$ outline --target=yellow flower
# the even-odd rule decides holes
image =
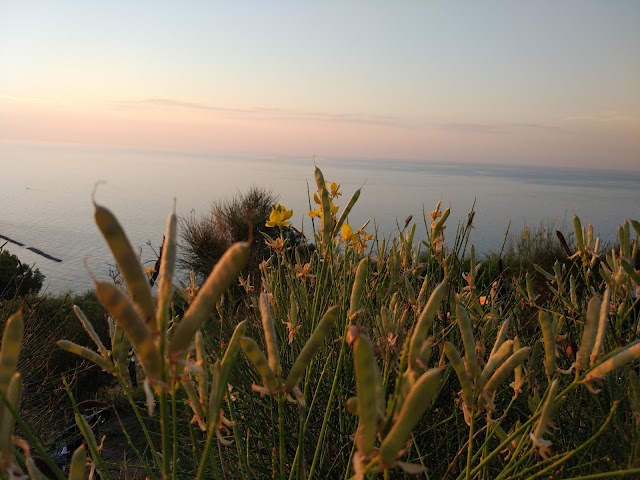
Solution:
[[[282,205],[278,205],[273,207],[269,219],[264,226],[269,227],[285,227],[289,225],[288,219],[292,217],[293,212],[292,210],[288,210]]]
[[[341,236],[345,243],[352,242],[355,240],[357,241],[358,240],[358,236],[354,234],[352,227],[347,223],[345,222],[342,227],[341,230]]]
[[[331,198],[336,198],[343,194],[339,192],[340,184],[335,183],[337,182],[331,182],[329,185],[329,182],[326,182],[328,187],[329,187]]]
[[[316,209],[318,210],[311,210],[308,212],[308,216],[312,217],[316,217],[321,218],[322,209],[320,208]]]
[[[153,267],[149,267],[145,269],[145,274],[149,276],[153,275],[155,272],[155,268]]]

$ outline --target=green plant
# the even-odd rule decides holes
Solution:
[[[228,296],[250,254],[248,243],[236,243],[222,256],[203,285],[181,294],[190,303],[183,314],[174,309],[172,276],[176,249],[176,218],[170,215],[156,299],[121,226],[109,211],[96,205],[96,219],[119,265],[128,294],[108,282],[96,281],[97,297],[113,319],[107,334],[99,333],[81,309],[73,309],[96,348],[62,340],[59,346],[96,364],[116,378],[143,434],[137,440],[123,429],[136,459],[149,478],[377,478],[403,478],[406,472],[444,479],[602,478],[629,477],[640,473],[639,443],[640,391],[636,369],[640,358],[638,320],[630,314],[635,305],[633,289],[640,278],[632,263],[638,252],[640,224],[626,221],[619,230],[620,249],[600,254],[595,237],[575,219],[576,253],[566,262],[534,267],[542,279],[542,295],[524,278],[498,300],[483,302],[475,249],[463,260],[470,226],[460,226],[451,249],[443,239],[447,214],[436,207],[426,241],[414,243],[415,225],[409,225],[399,236],[379,243],[375,253],[367,252],[368,233],[345,228],[358,193],[340,214],[337,184],[328,183],[316,168],[318,210],[311,212],[323,220],[317,235],[319,248],[306,259],[294,252],[283,229],[265,243],[270,255],[260,266],[262,289],[242,277],[242,308]],[[0,355],[0,391],[4,418],[14,419],[29,441],[10,446],[11,422],[0,424],[3,472],[36,474],[29,448],[46,453],[16,410],[19,402],[18,350],[22,316],[18,313],[8,321]],[[107,479],[114,468],[98,450],[98,440],[79,414],[72,389],[67,390],[88,448],[87,465]],[[143,389],[147,412],[126,377],[125,357],[132,345],[146,376]],[[270,222],[284,228],[289,210],[277,206]],[[79,448],[73,474],[84,477],[85,450]],[[58,479],[65,475],[52,467]]]
[[[10,299],[17,296],[22,296],[38,293],[42,287],[45,276],[38,269],[22,263],[17,256],[5,250],[0,247],[0,299]]]

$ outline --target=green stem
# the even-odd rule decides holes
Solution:
[[[233,432],[239,461],[241,477],[244,478],[249,478],[248,471],[248,467],[246,463],[246,459],[241,449],[240,434],[239,430],[237,425],[235,412],[232,401],[227,396],[227,404],[229,409],[230,417],[231,421],[233,422],[232,427]]]
[[[178,449],[178,442],[177,438],[178,434],[177,427],[176,395],[176,391],[174,390],[171,395],[172,419],[172,439],[173,443],[172,448],[173,455],[172,460],[172,479],[177,480]]]
[[[171,429],[169,415],[169,411],[167,399],[167,394],[163,389],[159,395],[160,411],[161,443],[162,460],[161,469],[161,474],[163,479],[168,479],[170,475],[170,433]]]
[[[585,449],[601,435],[609,424],[618,405],[618,401],[615,401],[610,410],[609,414],[602,425],[594,435],[575,449],[567,453],[561,458],[549,466],[528,478],[532,480],[541,476],[565,462],[579,452]]]
[[[284,480],[285,477],[284,473],[285,469],[285,456],[284,433],[284,394],[280,393],[278,396],[278,417],[279,439],[279,449],[280,471],[280,476],[281,480]]]
[[[324,437],[329,419],[332,409],[331,409],[335,395],[335,394],[344,356],[346,342],[344,339],[346,336],[348,325],[344,332],[341,347],[329,397],[323,420],[312,463],[308,476],[308,478],[312,478],[320,458]]]
[[[466,470],[466,480],[469,480],[471,477],[470,472],[471,474],[471,464],[473,449],[474,424],[475,416],[475,412],[471,409],[470,417],[470,421],[469,434],[467,455]]]
[[[631,475],[640,474],[640,468],[632,468],[634,469],[612,471],[593,474],[582,476],[572,477],[564,480],[587,480],[598,479],[602,478],[607,479],[620,476],[627,476],[631,479]]]
[[[123,380],[119,378],[120,382],[123,387],[126,396],[132,408],[137,420],[143,431],[146,440],[151,450],[154,461],[157,467],[160,467],[161,464],[158,456],[157,449],[152,439],[146,424],[140,414],[139,409],[134,400],[131,394],[129,387],[125,384]]]

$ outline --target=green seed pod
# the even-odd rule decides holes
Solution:
[[[365,256],[359,263],[356,270],[355,278],[351,293],[350,302],[350,307],[347,315],[349,319],[361,308],[361,302],[364,289],[367,281],[368,265],[369,259]]]
[[[333,229],[332,226],[332,217],[330,208],[331,204],[327,188],[323,184],[323,187],[319,190],[322,204],[322,212],[323,242],[326,247],[331,242]]]
[[[426,370],[429,362],[432,356],[434,340],[433,335],[424,341],[417,359],[417,363],[419,363],[422,368]]]
[[[207,412],[207,422],[209,425],[217,423],[222,400],[226,392],[227,384],[221,381],[221,360],[218,358],[211,369],[211,383],[208,401]]]
[[[361,187],[353,194],[347,205],[342,213],[339,218],[333,230],[332,235],[333,236],[337,235],[348,216],[353,207],[357,201],[361,193]]]
[[[591,224],[589,224],[587,228],[587,239],[586,244],[588,248],[591,248],[593,244],[593,225]]]
[[[141,264],[122,227],[112,212],[94,202],[94,215],[95,221],[103,236],[107,242],[129,291],[135,305],[139,308],[145,323],[149,324],[156,319],[155,308],[147,276],[145,274]]]
[[[487,382],[484,388],[490,398],[496,390],[514,370],[514,369],[525,361],[529,354],[531,347],[523,347],[511,355],[496,371]]]
[[[207,394],[209,385],[208,384],[208,364],[207,357],[204,346],[204,340],[201,332],[199,331],[196,335],[196,355],[197,363],[201,368],[204,373],[196,375],[198,383],[198,390],[199,398],[203,400],[206,403]]]
[[[89,449],[92,454],[96,454],[96,459],[98,452],[98,445],[96,440],[95,435],[84,416],[83,416],[75,412],[74,416],[76,425],[77,425]]]
[[[449,342],[445,342],[444,347],[444,351],[458,377],[462,390],[462,397],[466,408],[471,409],[473,408],[473,386],[472,381],[466,369],[458,351],[454,345]]]
[[[620,350],[614,355],[610,357],[606,360],[587,373],[584,381],[589,382],[606,377],[610,373],[614,370],[622,367],[631,362],[640,358],[640,340],[636,340]]]
[[[432,326],[436,314],[446,294],[448,286],[448,279],[446,276],[441,283],[434,289],[425,307],[422,311],[417,321],[410,341],[408,362],[411,367],[415,365],[424,341]]]
[[[553,282],[556,278],[550,274],[545,270],[543,268],[536,264],[534,264],[534,269],[539,273],[543,275],[547,281]]]
[[[450,208],[447,208],[442,215],[433,228],[431,232],[431,240],[432,244],[437,238],[439,238],[440,234],[443,229],[444,224],[450,214]]]
[[[4,403],[0,400],[1,405],[0,412],[0,469],[2,466],[2,461],[8,459],[12,459],[12,435],[15,423],[15,418],[11,412],[5,408]],[[1,391],[15,411],[19,411],[20,400],[22,396],[23,382],[21,374],[16,371],[10,380],[6,390]]]
[[[115,322],[114,331],[112,338],[112,359],[121,377],[126,378],[128,377],[128,356],[131,344],[120,322]]]
[[[240,341],[241,347],[247,357],[255,367],[262,379],[265,387],[272,393],[276,392],[279,386],[275,374],[269,365],[267,359],[254,340],[249,337],[242,337]]]
[[[259,303],[262,324],[264,332],[267,350],[267,353],[269,364],[276,376],[279,376],[282,371],[279,356],[279,350],[273,317],[269,303],[268,298],[266,293],[261,293]]]
[[[461,303],[457,303],[456,308],[456,313],[458,325],[462,336],[463,344],[465,351],[465,362],[466,368],[472,380],[475,380],[477,373],[477,361],[473,328],[470,319]]]
[[[378,412],[378,419],[381,423],[384,419],[386,411],[386,392],[383,380],[382,374],[378,366],[378,363],[374,361],[375,381],[376,405]]]
[[[622,267],[629,277],[638,285],[640,285],[640,276],[636,271],[634,267],[625,259],[621,259],[621,263]]]
[[[100,354],[106,359],[110,358],[109,357],[109,351],[106,349],[97,333],[95,331],[92,325],[78,306],[74,304],[73,310],[76,315],[81,322],[85,330],[96,345]]]
[[[417,305],[417,301],[415,293],[415,291],[412,286],[407,276],[404,277],[405,281],[405,285],[407,292],[408,299],[410,303],[413,307]]]
[[[367,456],[373,452],[377,429],[378,413],[377,398],[375,384],[375,359],[371,342],[366,336],[362,334],[356,338],[354,345],[354,363],[356,386],[358,401],[358,413],[359,421],[355,440],[357,449],[362,455]]]
[[[175,201],[174,206],[168,218],[160,267],[158,286],[158,308],[156,322],[156,327],[159,332],[165,332],[168,323],[169,309],[172,295],[173,277],[177,248],[177,218],[175,212]]]
[[[547,458],[550,452],[549,449],[551,442],[543,438],[551,422],[552,417],[555,410],[554,403],[559,385],[558,379],[555,379],[552,383],[542,409],[540,418],[534,430],[531,434],[531,439],[538,448],[540,453],[543,458]]]
[[[587,308],[587,313],[580,345],[576,358],[576,370],[579,372],[583,370],[587,367],[589,361],[589,357],[593,350],[597,334],[601,306],[601,302],[596,296],[590,299]]]
[[[215,266],[181,321],[175,328],[169,347],[169,357],[179,356],[184,357],[190,348],[196,333],[201,327],[210,314],[222,295],[236,279],[248,261],[249,251],[249,244],[245,242],[237,242],[229,248]]]
[[[516,395],[522,392],[522,387],[524,384],[524,379],[522,363],[514,368],[514,378],[515,376],[514,382],[510,385],[513,389]],[[513,348],[514,351],[518,351],[521,347],[519,337],[516,336],[514,339]]]
[[[96,352],[87,348],[66,340],[61,340],[57,342],[57,346],[63,350],[70,352],[92,362],[108,373],[115,373],[114,364]]]
[[[288,392],[292,392],[295,387],[314,356],[323,344],[326,338],[337,321],[340,310],[338,306],[332,306],[325,314],[318,324],[315,330],[298,355],[285,381],[285,388]]]
[[[560,263],[556,260],[554,264],[554,275],[555,273],[554,280],[558,288],[558,291],[562,291],[563,289],[562,274],[562,268]]]
[[[110,315],[123,327],[136,352],[138,358],[148,378],[152,380],[160,380],[162,364],[158,348],[155,341],[154,336],[129,299],[119,288],[110,282],[94,281],[97,298]]]
[[[426,296],[426,294],[429,282],[428,283],[429,278],[427,274],[425,276],[422,283],[421,288],[418,294],[417,301],[417,306],[419,310],[422,310]]]
[[[545,354],[545,359],[544,363],[545,367],[545,373],[547,377],[551,378],[554,374],[556,370],[556,358],[555,354],[556,350],[556,342],[555,338],[556,336],[550,319],[547,313],[542,310],[539,310],[538,319],[542,331]]]
[[[326,188],[326,183],[323,175],[320,169],[316,166],[314,170],[314,174],[318,190],[321,190],[322,188]]]
[[[73,452],[69,469],[69,473],[68,480],[85,480],[86,466],[87,456],[86,449],[83,444]]]
[[[288,314],[288,322],[295,327],[298,323],[298,319],[299,311],[298,306],[294,292],[292,291],[290,295],[290,306]],[[290,342],[291,344],[291,339]]]
[[[640,222],[639,222],[635,220],[630,220],[630,222],[637,235],[640,236]]]
[[[247,326],[247,322],[246,320],[239,323],[236,327],[222,359],[221,366],[221,377],[226,385],[231,369],[234,363],[241,345],[241,341],[246,332]]]
[[[514,342],[512,340],[508,340],[503,343],[495,354],[491,356],[481,373],[478,383],[478,388],[481,389],[497,368],[501,366],[511,354]]]
[[[623,253],[623,258],[630,259],[630,244],[631,240],[630,235],[630,229],[629,222],[625,221],[623,225],[623,242],[621,245],[621,249]]]
[[[607,288],[605,291],[600,310],[596,337],[590,357],[590,365],[593,366],[596,362],[602,350],[603,343],[606,335],[611,296],[610,290]]]
[[[526,287],[528,299],[533,305],[535,302],[536,297],[535,292],[533,288],[531,276],[529,272],[527,272],[525,276],[526,282]]]
[[[582,226],[580,220],[578,216],[574,215],[573,219],[575,236],[576,236],[576,243],[577,247],[581,252],[585,251],[583,232]]]
[[[570,296],[571,302],[574,307],[578,307],[578,300],[576,290],[575,276],[574,275],[570,275]]]
[[[489,360],[494,356],[506,339],[510,322],[510,318],[507,318],[502,324],[496,337],[496,340],[493,347],[490,355]]]
[[[532,347],[533,350],[531,356],[528,366],[528,370],[531,378],[535,379],[538,375],[542,373],[543,367],[541,359],[543,348],[543,342],[539,340],[536,340]]]
[[[0,350],[0,391],[6,394],[10,382],[16,370],[20,351],[24,334],[24,323],[21,311],[19,311],[9,317],[5,325]],[[4,406],[0,401],[0,412],[3,410]]]
[[[400,411],[391,429],[382,442],[379,451],[380,461],[382,465],[388,465],[395,461],[401,449],[404,445],[411,432],[422,416],[432,404],[438,394],[440,387],[443,369],[439,368],[434,368],[424,373],[417,381],[406,398]]]
[[[600,273],[604,280],[607,286],[611,289],[613,286],[611,275],[611,271],[602,263],[600,265]]]

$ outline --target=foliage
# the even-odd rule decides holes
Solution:
[[[129,441],[137,462],[150,478],[392,478],[418,473],[433,478],[466,479],[631,477],[640,473],[640,383],[636,372],[640,355],[638,300],[633,296],[640,277],[632,265],[638,250],[640,223],[627,221],[620,227],[618,250],[601,253],[597,239],[574,218],[575,250],[564,262],[534,267],[544,280],[542,294],[533,288],[527,272],[499,295],[489,290],[473,248],[464,259],[472,222],[459,227],[450,246],[445,235],[448,210],[433,209],[424,241],[416,242],[417,225],[410,225],[396,237],[374,243],[376,250],[368,254],[368,233],[342,232],[355,201],[350,201],[341,213],[332,185],[316,170],[318,209],[311,212],[322,221],[316,236],[317,250],[304,260],[283,232],[266,240],[270,255],[260,268],[263,290],[246,278],[239,278],[244,295],[231,291],[250,255],[245,242],[233,243],[201,286],[179,293],[191,303],[182,315],[171,310],[173,263],[175,256],[175,216],[170,217],[155,300],[141,265],[122,261],[135,256],[106,213],[98,222],[122,272],[131,298],[109,282],[96,281],[97,297],[115,321],[105,334],[92,327],[95,317],[76,312],[94,345],[88,348],[73,342],[58,342],[63,349],[90,360],[118,380],[145,441]],[[18,404],[16,363],[20,314],[7,323],[0,371],[9,372],[11,380],[0,385],[7,409]],[[85,478],[85,463],[105,478],[112,468],[74,402],[77,422],[92,456],[87,460],[80,446],[73,478]],[[146,374],[143,390],[135,390],[125,377],[123,353],[131,344]],[[14,473],[30,466],[29,450],[9,451],[0,437],[0,461]],[[31,449],[39,449],[37,439],[30,437]]]
[[[270,253],[263,240],[263,234],[272,237],[279,235],[276,225],[266,226],[269,221],[273,207],[277,204],[278,198],[272,191],[253,186],[246,192],[237,194],[231,199],[219,200],[213,203],[209,212],[199,217],[193,210],[189,215],[180,219],[181,233],[181,255],[179,261],[180,266],[188,271],[194,271],[200,281],[204,280],[224,253],[233,243],[252,240],[250,258],[246,269],[255,276],[259,276],[258,266]],[[300,244],[303,239],[287,225],[280,225],[290,238]]]
[[[24,296],[31,294],[38,293],[42,287],[45,276],[38,269],[22,263],[17,256],[5,250],[0,247],[0,298],[12,298],[16,296]]]

